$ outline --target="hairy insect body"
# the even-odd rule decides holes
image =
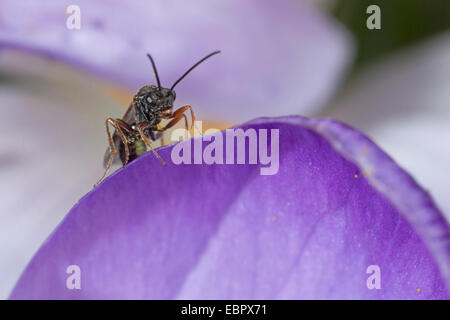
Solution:
[[[142,140],[135,140],[132,142],[130,141],[128,145],[129,149],[129,157],[128,162],[130,162],[147,152],[147,148],[144,141]],[[121,144],[119,148],[119,153],[121,162],[124,163],[126,162],[126,157],[125,148],[123,144]]]

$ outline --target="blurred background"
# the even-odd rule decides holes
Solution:
[[[177,106],[191,103],[205,130],[209,127],[224,128],[262,116],[278,116],[293,114],[314,117],[332,117],[357,128],[369,136],[415,178],[432,195],[444,214],[450,218],[450,22],[450,2],[446,0],[390,0],[382,1],[350,0],[214,1],[199,1],[194,4],[180,1],[118,2],[101,3],[89,1],[5,1],[0,4],[0,107],[2,112],[0,130],[0,297],[6,298],[31,257],[74,204],[86,193],[103,173],[102,160],[107,144],[104,122],[107,117],[121,118],[137,89],[144,85],[156,83],[146,52],[154,56],[163,85],[169,86],[194,63],[209,52],[219,49],[223,52],[201,65],[177,87]],[[366,21],[373,15],[366,12],[369,5],[378,5],[381,29],[369,29]]]

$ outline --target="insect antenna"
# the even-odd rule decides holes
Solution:
[[[151,62],[154,72],[157,82],[159,90],[160,88],[161,90],[161,86],[159,76],[153,59],[151,55],[149,54],[147,54],[147,55]]]
[[[173,90],[176,85],[188,74],[195,68],[200,64],[206,60],[207,59],[216,54],[220,53],[222,51],[216,51],[214,52],[213,52],[202,59],[195,64],[189,69],[172,85],[171,90]]]

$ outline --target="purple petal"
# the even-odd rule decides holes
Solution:
[[[212,298],[277,299],[282,298],[447,299],[450,282],[450,232],[448,224],[426,193],[378,147],[362,134],[340,123],[324,119],[315,120],[297,117],[258,119],[243,127],[280,129],[280,166],[277,175],[261,176],[257,165],[175,165],[171,162],[164,168],[150,152],[135,161],[124,170],[120,170],[79,201],[38,252],[25,271],[11,295],[12,299],[27,298],[89,299],[98,298],[157,298],[161,299]],[[81,267],[81,290],[66,289],[67,268],[70,264]],[[369,290],[367,286],[367,268],[372,265],[380,266],[382,288]],[[158,150],[163,158],[170,159],[171,146]]]
[[[289,0],[279,1],[275,4],[253,0],[247,1],[199,1],[195,6],[185,1],[154,0],[150,2],[132,0],[125,2],[105,2],[82,0],[76,2],[81,11],[81,30],[70,30],[66,28],[67,8],[73,1],[54,1],[38,2],[4,0],[0,6],[0,45],[37,52],[81,66],[111,80],[128,86],[133,92],[143,85],[155,82],[149,62],[145,54],[150,51],[156,60],[163,85],[169,86],[191,65],[209,52],[220,49],[224,52],[200,67],[177,87],[178,105],[192,104],[202,117],[220,118],[240,122],[262,115],[272,116],[294,113],[310,114],[326,102],[333,91],[351,55],[351,42],[346,32],[337,24],[308,5]]]
[[[428,40],[399,52],[366,68],[356,76],[328,110],[327,115],[346,122],[362,130],[372,138],[403,167],[408,170],[421,185],[432,194],[442,212],[450,219],[450,201],[448,185],[450,178],[449,162],[450,156],[450,127],[449,123],[450,87],[450,32],[445,32]]]

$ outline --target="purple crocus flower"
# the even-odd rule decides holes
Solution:
[[[327,116],[343,121],[363,131],[368,135],[416,179],[433,197],[444,214],[450,219],[450,199],[447,184],[450,179],[449,161],[450,157],[450,136],[449,115],[450,95],[450,32],[447,31],[430,39],[404,49],[389,57],[381,60],[358,73],[328,109]]]
[[[279,164],[277,175],[261,176],[259,165],[170,165],[164,168],[150,152],[119,171],[79,201],[31,260],[11,294],[12,299],[29,298],[84,299],[107,298],[273,298],[447,299],[449,294],[449,226],[429,196],[377,146],[359,132],[331,120],[286,117],[259,119],[246,124],[243,129],[280,129]],[[187,6],[184,2],[152,1],[152,11],[132,0],[124,10],[88,1],[78,1],[83,17],[83,29],[69,32],[65,27],[67,2],[39,3],[33,10],[27,2],[27,10],[4,0],[0,14],[0,44],[6,48],[18,48],[40,53],[80,66],[133,89],[152,81],[150,68],[143,52],[151,51],[157,59],[165,83],[170,83],[199,57],[217,48],[229,53],[205,68],[200,68],[178,90],[179,104],[194,104],[200,116],[237,121],[264,114],[309,113],[327,101],[349,55],[349,41],[339,28],[306,5],[286,1],[280,2],[275,11],[266,3],[204,2],[200,9]],[[70,273],[77,269],[81,272],[81,290],[70,289]],[[68,159],[80,156],[58,135]],[[175,145],[157,150],[168,160]],[[65,171],[54,165],[46,176]],[[78,181],[87,177],[84,171],[76,173]],[[82,143],[91,132],[86,124]],[[203,79],[210,79],[214,77],[206,91]],[[98,148],[93,145],[84,158]],[[42,191],[32,195],[42,200]],[[78,161],[89,168],[90,161]],[[293,42],[292,29],[298,33]],[[72,183],[70,191],[80,185]]]
[[[311,114],[323,106],[335,89],[341,74],[350,60],[352,48],[348,33],[329,17],[307,4],[286,0],[277,2],[276,10],[268,3],[257,1],[198,1],[195,7],[184,1],[133,1],[122,2],[76,1],[4,1],[0,2],[0,70],[3,82],[0,88],[0,105],[4,107],[0,135],[1,143],[0,168],[2,177],[9,184],[0,184],[0,192],[3,196],[0,207],[0,298],[8,297],[15,283],[33,255],[78,199],[90,189],[93,183],[103,173],[101,163],[106,144],[104,122],[107,116],[118,118],[122,116],[132,94],[141,86],[155,81],[146,53],[151,52],[156,60],[162,82],[169,85],[196,60],[212,50],[221,49],[224,53],[199,68],[177,87],[177,105],[192,104],[198,118],[221,123],[241,123],[259,115],[281,115],[289,113]],[[130,89],[127,101],[120,103],[110,97],[111,88],[80,71],[85,71]],[[81,30],[68,30],[66,23],[72,13],[65,10],[72,4],[78,5],[81,13]],[[61,61],[80,68],[72,69],[62,65]],[[49,188],[41,187],[44,180]]]
[[[98,298],[179,299],[216,298],[234,299],[351,298],[374,299],[448,299],[450,280],[450,228],[428,195],[388,156],[366,137],[353,129],[332,120],[286,117],[258,119],[244,125],[244,129],[279,129],[279,172],[273,175],[260,175],[259,165],[186,164],[162,166],[152,154],[148,153],[107,179],[103,184],[80,200],[37,253],[25,271],[10,298],[91,299]],[[66,286],[67,268],[72,265],[80,267],[82,278],[80,290],[68,290]],[[169,159],[174,146],[158,149],[162,157]],[[372,270],[377,270],[379,278],[375,288],[369,283]],[[192,140],[181,142],[190,145]]]

